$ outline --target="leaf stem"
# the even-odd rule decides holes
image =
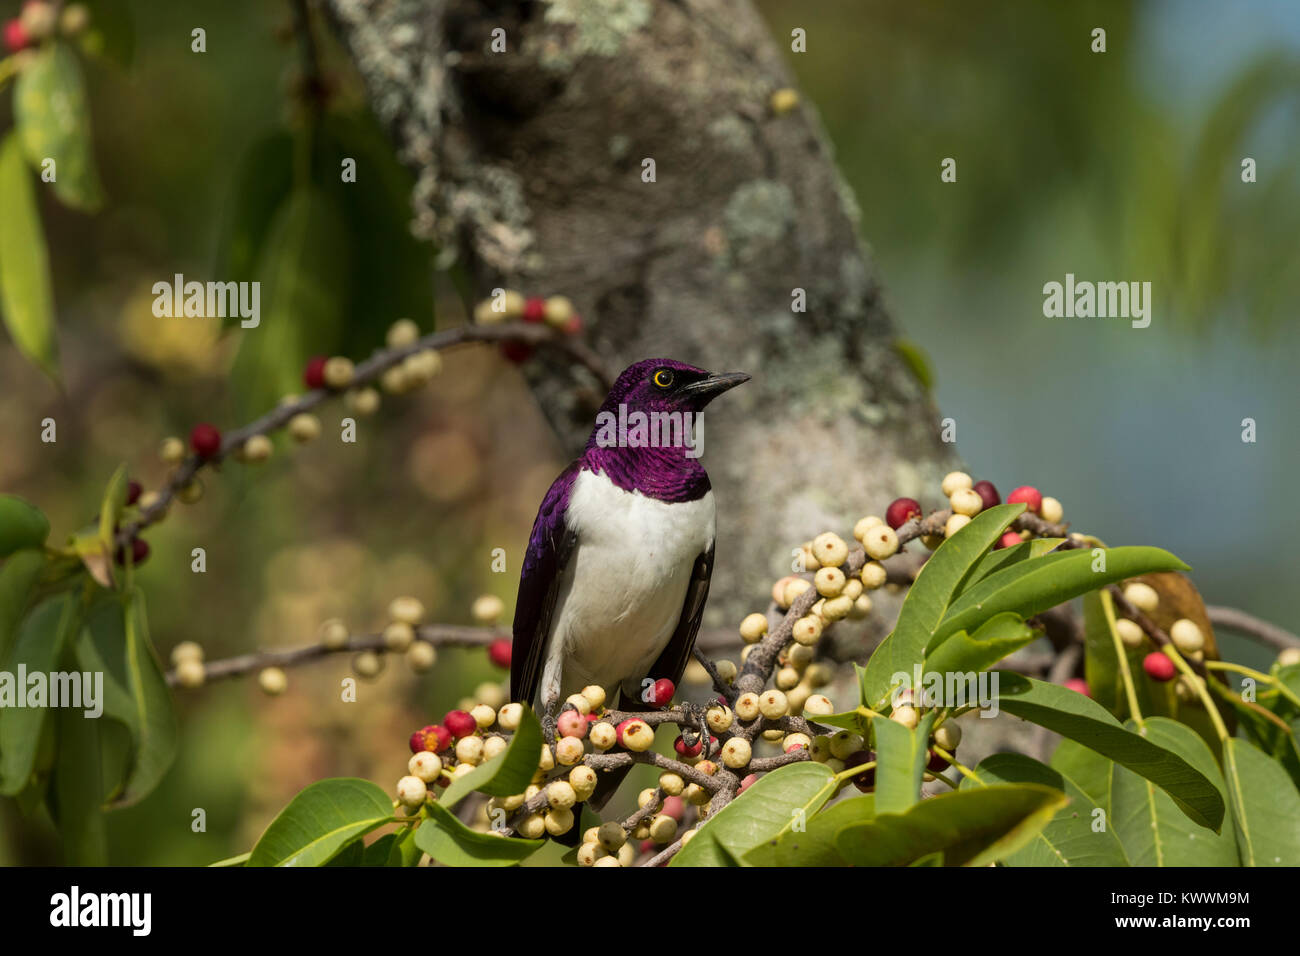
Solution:
[[[1204,680],[1197,675],[1183,658],[1171,641],[1163,650],[1170,658],[1188,681],[1199,696],[1215,728],[1217,734],[1221,742],[1226,742],[1230,736],[1220,714],[1209,693]]]
[[[1237,673],[1255,680],[1260,683],[1265,684],[1275,689],[1285,698],[1296,706],[1300,708],[1300,699],[1284,684],[1276,678],[1272,676],[1245,666],[1223,661],[1205,661],[1206,670],[1225,671]]]

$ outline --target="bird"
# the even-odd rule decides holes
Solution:
[[[709,477],[699,460],[703,433],[701,412],[715,397],[751,379],[745,372],[713,373],[672,359],[648,359],[632,364],[617,377],[600,409],[583,453],[557,476],[539,507],[522,565],[514,618],[511,663],[511,699],[531,704],[541,716],[548,740],[554,740],[556,714],[565,700],[592,684],[606,689],[610,705],[625,710],[650,710],[645,688],[664,677],[678,685],[691,655],[708,595],[715,554],[715,503]],[[604,772],[589,806],[599,810],[626,773]]]

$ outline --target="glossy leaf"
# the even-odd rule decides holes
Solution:
[[[1104,816],[1097,814],[1098,806],[1078,785],[1058,771],[1027,756],[1013,753],[998,753],[985,758],[975,769],[979,781],[965,776],[958,788],[962,790],[997,784],[1036,784],[1063,791],[1070,801],[1022,848],[1001,858],[1009,866],[1128,866],[1128,860]]]
[[[1250,743],[1239,738],[1229,738],[1224,746],[1224,775],[1235,828],[1240,859],[1244,866],[1300,866],[1300,794],[1284,769]]]
[[[1090,802],[1109,813],[1109,799],[1112,773],[1115,765],[1110,759],[1069,738],[1063,738],[1058,744],[1050,761],[1050,768],[1073,781],[1084,792]]]
[[[1004,658],[1029,644],[1039,636],[1019,615],[1009,612],[997,615],[987,620],[972,634],[961,631],[942,643],[925,661],[926,673],[949,674],[977,673],[986,670]]]
[[[927,743],[936,712],[932,710],[925,714],[914,731],[889,718],[873,719],[877,765],[875,773],[875,811],[880,814],[904,812],[918,801],[927,759]]]
[[[38,550],[23,550],[10,555],[0,567],[0,669],[4,666],[19,625],[27,610],[45,563],[44,555]]]
[[[850,825],[838,831],[836,849],[851,866],[906,866],[941,851],[947,866],[983,866],[1014,853],[1034,838],[1068,800],[1062,792],[1038,785],[1020,784],[995,786],[949,792],[921,802],[901,815],[879,815],[869,822]]]
[[[774,839],[794,826],[803,826],[833,794],[835,787],[831,771],[823,764],[807,761],[787,765],[761,777],[743,793],[700,826],[695,836],[670,861],[670,866],[728,866],[760,844]]]
[[[841,830],[850,825],[866,822],[874,818],[874,793],[840,801],[826,808],[811,818],[803,830],[790,829],[757,845],[744,855],[743,862],[749,866],[813,867],[847,866],[846,862],[836,848],[836,837]]]
[[[1219,832],[1206,828],[1181,810],[1164,790],[1120,765],[1114,768],[1110,794],[1111,824],[1133,866],[1237,866],[1238,858],[1231,818],[1223,819]],[[1211,783],[1221,800],[1222,778],[1207,745],[1191,728],[1167,718],[1149,718],[1140,732],[1146,741],[1176,755]]]
[[[391,820],[393,813],[391,798],[375,784],[355,778],[331,778],[312,784],[300,792],[270,824],[251,852],[247,866],[319,866],[328,862],[350,842]]]
[[[1074,690],[1008,673],[999,673],[998,705],[1002,710],[1045,727],[1086,746],[1145,778],[1164,790],[1198,824],[1218,830],[1223,821],[1225,809],[1220,787],[1177,752],[1161,746],[1157,740],[1139,735],[1125,728],[1101,706]]]
[[[1036,559],[1015,564],[990,575],[963,593],[953,604],[935,636],[931,649],[961,630],[970,630],[994,615],[1009,611],[1027,618],[1106,585],[1151,571],[1189,570],[1183,562],[1167,551],[1150,547],[1120,547],[1105,550],[1105,570],[1093,570],[1096,559],[1091,550],[1079,549],[1048,554]]]
[[[414,838],[416,846],[434,860],[448,866],[472,867],[491,866],[514,866],[544,846],[545,840],[524,839],[478,832],[468,827],[438,801],[429,805],[429,818],[419,826]]]
[[[0,559],[20,550],[38,548],[44,544],[50,529],[48,520],[41,511],[21,498],[13,495],[0,495]]]
[[[132,725],[133,753],[131,768],[116,805],[123,806],[137,802],[153,790],[170,767],[177,750],[177,729],[171,696],[166,684],[162,667],[149,637],[143,594],[137,587],[123,597],[124,663],[127,686],[134,708]]]
[[[93,212],[103,204],[102,188],[94,165],[89,106],[85,92],[81,66],[75,54],[67,44],[57,41],[43,46],[19,74],[14,93],[15,123],[25,157],[38,172],[49,159],[54,161],[54,180],[49,185],[64,204],[84,212]]]
[[[57,382],[59,377],[52,285],[45,237],[33,189],[32,176],[23,159],[17,137],[10,133],[0,144],[0,247],[0,316],[19,351],[31,362]]]

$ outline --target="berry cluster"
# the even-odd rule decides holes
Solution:
[[[475,322],[484,325],[513,320],[521,320],[528,323],[543,323],[567,335],[579,335],[584,328],[581,317],[567,297],[557,295],[546,298],[525,296],[514,290],[499,290],[499,294],[481,301],[475,306],[473,314]],[[503,342],[500,347],[502,355],[516,364],[532,356],[532,347],[524,343],[512,342]]]
[[[41,41],[59,34],[70,37],[80,35],[89,24],[90,16],[86,6],[78,3],[70,4],[59,13],[58,5],[47,0],[26,0],[18,17],[6,21],[3,25],[3,39],[5,47],[10,53],[16,53],[38,45]]]

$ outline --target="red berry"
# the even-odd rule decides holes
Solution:
[[[670,795],[664,797],[662,812],[666,815],[671,817],[675,820],[680,821],[683,817],[685,805],[684,802],[680,796]]]
[[[543,299],[539,297],[530,297],[525,302],[522,314],[523,321],[531,323],[541,323],[544,319],[545,308]]]
[[[674,743],[674,749],[680,755],[687,757],[694,757],[699,755],[702,750],[702,741],[698,740],[692,745],[686,744],[684,736],[679,734]]]
[[[1172,660],[1162,652],[1157,651],[1149,654],[1143,659],[1143,667],[1148,676],[1154,680],[1162,683],[1171,680],[1175,675],[1176,669]]]
[[[755,783],[758,781],[758,774],[751,773],[741,780],[738,792],[742,793]]]
[[[137,537],[131,539],[132,557],[132,564],[137,567],[146,560],[151,552],[147,541]],[[115,560],[120,565],[125,565],[125,553],[123,547],[119,546],[115,553]]]
[[[304,384],[311,389],[325,388],[324,369],[328,356],[318,355],[309,359],[304,369],[303,376]]]
[[[564,333],[570,335],[580,335],[584,328],[584,324],[579,314],[575,313],[567,320],[563,328]]]
[[[5,45],[10,52],[17,52],[29,45],[30,40],[18,19],[11,19],[4,24],[3,32]]]
[[[533,347],[527,344],[519,342],[507,341],[500,343],[500,350],[502,355],[508,360],[515,364],[519,364],[529,359],[533,353]]]
[[[585,720],[590,724],[598,722],[601,718],[597,713],[591,712],[586,715]]]
[[[1042,495],[1037,489],[1031,486],[1020,486],[1007,495],[1007,504],[1025,503],[1029,512],[1038,513],[1042,504]]]
[[[944,769],[948,766],[948,762],[937,753],[932,750],[927,750],[928,757],[927,764],[927,769],[933,771],[939,771]]]
[[[658,707],[663,707],[668,705],[671,701],[675,693],[675,685],[671,680],[664,678],[656,681],[651,689],[650,698],[649,702]]]
[[[873,767],[853,777],[852,781],[857,788],[864,793],[872,791],[874,787],[875,768]],[[868,763],[872,761],[872,755],[867,751],[859,751],[849,755],[845,760],[845,768],[848,769]]]
[[[463,738],[474,734],[477,729],[477,722],[468,712],[461,710],[454,710],[447,713],[444,719],[444,726],[451,735],[457,739]]]
[[[995,486],[990,481],[982,480],[975,483],[972,489],[981,497],[983,504],[983,509],[986,510],[1001,503],[1001,498]]]
[[[426,748],[425,744],[426,738],[424,730],[417,730],[410,735],[408,743],[410,749],[413,754],[423,752]]]
[[[508,639],[501,639],[493,641],[489,646],[488,654],[492,663],[499,667],[508,669],[511,665],[512,651],[512,642]]]
[[[1064,686],[1068,689],[1073,690],[1086,696],[1090,697],[1090,690],[1085,680],[1081,678],[1071,678],[1065,682]]]
[[[207,423],[201,423],[193,427],[190,436],[190,445],[194,452],[201,458],[210,458],[219,453],[221,445],[221,435],[218,429]]]
[[[899,498],[890,503],[886,511],[886,521],[891,528],[896,530],[913,517],[922,515],[921,505],[915,500],[910,498]]]
[[[136,504],[143,490],[141,484],[134,480],[128,481],[125,504],[129,506]]]
[[[1002,548],[1012,547],[1022,543],[1022,539],[1017,531],[1006,531],[1000,538],[997,547]]]
[[[452,735],[448,729],[440,725],[429,725],[424,728],[427,741],[426,748],[438,753],[444,751],[452,745]]]

